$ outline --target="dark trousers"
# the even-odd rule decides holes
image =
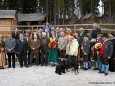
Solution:
[[[8,67],[11,67],[11,57],[12,59],[12,67],[15,67],[15,53],[7,53],[8,57]]]
[[[20,67],[23,67],[23,63],[24,61],[24,66],[27,67],[28,66],[27,63],[27,53],[20,52],[18,55],[18,58],[20,63]]]
[[[48,61],[48,55],[47,51],[42,51],[41,54],[41,65],[44,65],[44,63],[47,67]]]
[[[41,52],[39,52],[39,64],[41,64]]]
[[[79,57],[82,58],[82,51],[81,46],[80,44],[78,50],[79,48]]]
[[[28,57],[27,62],[28,60],[28,65],[30,65],[30,50],[27,55]]]
[[[94,61],[98,61],[98,56],[96,51],[95,50],[93,57]]]
[[[66,50],[59,50],[59,51],[60,56],[59,54],[60,58],[65,58],[66,54]]]
[[[115,67],[114,58],[112,56],[109,60],[109,69],[111,72],[115,72]]]
[[[30,65],[32,65],[33,59],[35,55],[35,59],[36,65],[39,65],[39,53],[31,53],[30,56]]]

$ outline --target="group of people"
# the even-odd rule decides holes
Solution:
[[[34,64],[36,65],[47,66],[48,64],[52,64],[52,66],[57,65],[60,58],[61,59],[66,59],[67,54],[70,58],[73,57],[77,59],[84,70],[87,70],[91,68],[91,60],[93,59],[95,62],[95,66],[94,70],[99,70],[99,73],[103,73],[106,75],[108,75],[108,70],[112,71],[110,72],[115,72],[115,34],[113,33],[108,33],[110,34],[104,33],[102,34],[101,30],[95,22],[92,27],[93,27],[92,31],[89,31],[80,27],[79,32],[78,31],[72,32],[69,26],[65,28],[50,26],[47,22],[46,25],[39,29],[38,30],[37,28],[35,32],[31,32],[30,30],[23,31],[20,33],[19,33],[17,28],[13,33],[9,33],[7,39],[4,41],[2,36],[0,34],[0,69],[4,69],[4,67],[6,64],[6,55],[8,58],[8,68],[12,68],[11,67],[15,68],[15,58],[17,57],[19,61],[21,67],[25,66],[26,68],[30,67]],[[101,45],[95,45],[99,43],[101,43]],[[34,63],[33,62],[34,59]]]

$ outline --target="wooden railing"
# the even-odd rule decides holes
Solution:
[[[27,29],[28,28],[32,30],[33,32],[36,28],[40,28],[44,26],[45,25],[29,25],[31,26],[23,25],[0,25],[0,28],[3,27],[7,28],[7,27],[11,29],[8,30],[6,30],[4,29],[5,30],[1,29],[3,30],[0,29],[0,32],[7,32],[12,31],[16,28],[23,29],[23,28]],[[85,29],[92,30],[92,24],[73,24],[69,25],[52,25],[58,27],[63,27],[61,28],[68,26],[70,27],[72,31],[78,31],[80,27],[84,27]],[[109,32],[107,31],[111,32],[115,32],[115,24],[100,24],[100,27],[102,31],[106,31]]]

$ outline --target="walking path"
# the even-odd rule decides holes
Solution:
[[[79,69],[80,74],[75,75],[73,71],[72,72],[70,68],[69,71],[71,72],[68,72],[62,75],[59,75],[55,73],[55,67],[49,66],[48,67],[42,66],[44,67],[40,66],[33,66],[29,68],[24,68],[26,67],[20,68],[18,62],[15,69],[11,68],[10,69],[6,68],[7,69],[0,70],[0,86],[115,86],[115,72],[113,73],[111,72],[110,71],[108,76],[106,76],[103,74],[98,74],[98,71],[94,71],[93,68],[87,71],[86,71]],[[96,83],[97,81],[97,85]]]

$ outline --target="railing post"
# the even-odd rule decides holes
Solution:
[[[12,25],[8,27],[10,27],[10,34],[12,31]]]
[[[33,32],[33,25],[32,27],[32,34]]]
[[[74,31],[75,33],[76,26],[74,23]]]

